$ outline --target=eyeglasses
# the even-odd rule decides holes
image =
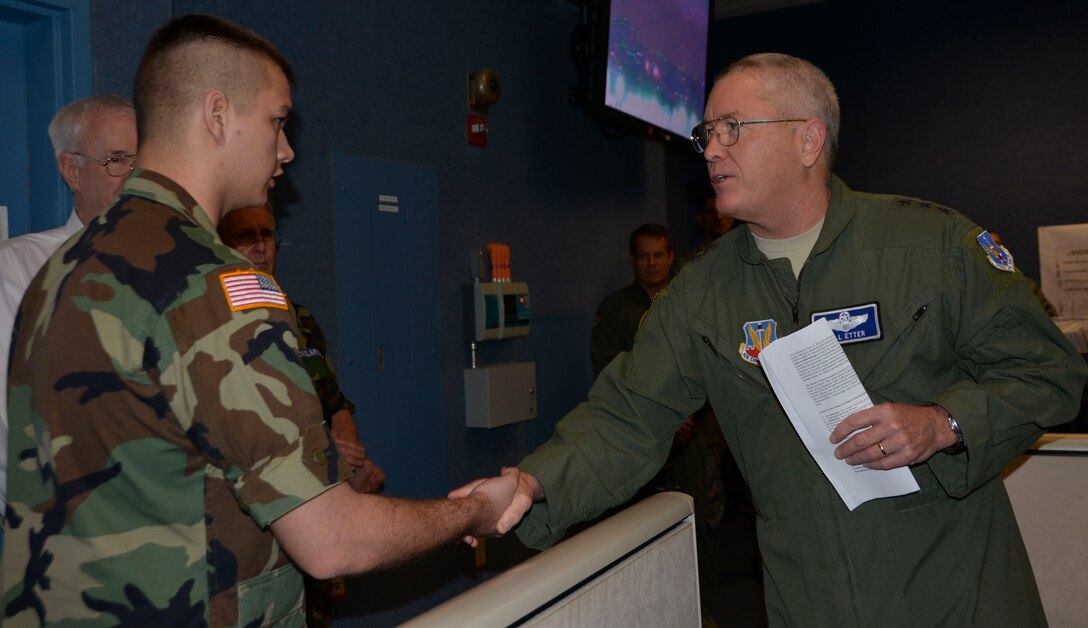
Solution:
[[[85,158],[106,168],[109,175],[115,177],[122,177],[127,175],[133,170],[136,159],[136,155],[124,154],[116,154],[108,156],[104,161],[99,160],[77,151],[71,151],[72,154]]]
[[[226,235],[222,237],[223,243],[232,248],[246,248],[254,246],[260,242],[268,246],[278,246],[281,244],[276,236],[275,232],[271,230],[264,230],[259,233],[251,229],[246,229],[235,233]]]
[[[736,144],[739,139],[740,130],[744,125],[779,123],[787,122],[804,121],[804,119],[771,119],[739,121],[730,116],[723,116],[717,119],[697,125],[692,130],[690,139],[696,152],[701,154],[707,149],[711,136],[716,137],[721,146],[728,147]]]

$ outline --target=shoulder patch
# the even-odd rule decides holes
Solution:
[[[273,277],[266,273],[250,270],[245,270],[225,273],[219,277],[230,310],[235,312],[264,307],[268,307],[284,310],[288,310],[288,302],[286,296]]]
[[[1012,254],[1002,245],[996,243],[990,233],[984,230],[976,237],[977,242],[984,252],[989,263],[999,270],[1007,272],[1013,272],[1015,268]]]

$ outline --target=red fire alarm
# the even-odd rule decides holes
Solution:
[[[467,115],[467,124],[468,140],[469,144],[483,147],[487,147],[487,138],[490,128],[486,123],[486,116],[470,113]]]

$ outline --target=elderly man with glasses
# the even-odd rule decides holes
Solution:
[[[0,241],[0,519],[4,515],[7,451],[7,366],[10,340],[15,316],[24,293],[33,278],[56,249],[108,206],[135,163],[137,142],[135,114],[132,103],[118,96],[109,95],[86,98],[69,103],[56,113],[48,128],[60,174],[74,194],[74,209],[65,225],[59,228]]]
[[[706,161],[719,212],[744,222],[690,262],[652,304],[630,353],[621,354],[599,375],[586,402],[558,423],[556,436],[519,464],[519,491],[496,526],[503,533],[524,517],[517,534],[536,548],[557,541],[571,524],[626,499],[665,459],[673,432],[686,416],[709,400],[752,494],[764,571],[765,600],[770,626],[1045,626],[1038,588],[999,472],[1049,428],[1075,416],[1086,375],[1085,363],[1037,303],[1009,254],[963,215],[937,204],[913,198],[855,192],[832,173],[839,125],[839,105],[832,82],[813,64],[782,54],[758,54],[739,60],[717,78],[692,141]],[[823,436],[841,463],[876,470],[908,468],[921,488],[918,492],[869,501],[849,510],[800,440],[760,368],[762,347],[819,319],[827,319],[875,406],[852,414]]]

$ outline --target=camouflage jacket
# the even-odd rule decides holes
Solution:
[[[296,303],[292,303],[296,311],[299,333],[299,354],[310,377],[321,404],[324,418],[327,424],[331,425],[331,417],[344,408],[354,416],[356,406],[344,396],[338,384],[335,371],[327,356],[327,345],[323,332],[311,312],[306,307]]]
[[[9,383],[10,435],[9,514],[3,558],[3,625],[116,626],[303,624],[302,577],[267,529],[273,521],[349,475],[349,468],[336,453],[297,349],[295,315],[276,283],[223,244],[206,214],[185,190],[157,173],[138,170],[127,180],[115,205],[57,251],[29,287],[16,324]]]

